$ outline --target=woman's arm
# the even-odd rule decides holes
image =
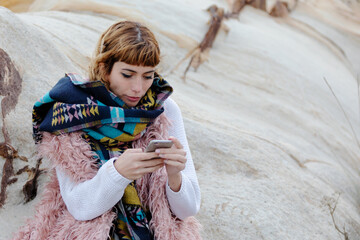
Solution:
[[[167,117],[171,120],[172,124],[169,130],[169,135],[174,137],[178,139],[181,144],[186,152],[186,160],[185,169],[181,171],[181,184],[179,192],[174,192],[167,183],[166,191],[169,203],[172,211],[178,218],[183,219],[187,217],[195,215],[199,211],[201,198],[200,190],[194,166],[190,151],[186,137],[183,121],[180,110],[176,103],[171,99],[167,99],[165,102],[165,113]]]
[[[91,179],[81,183],[75,183],[69,175],[59,167],[56,169],[61,195],[70,213],[78,220],[89,220],[99,216],[113,207],[123,196],[125,189],[130,182],[141,177],[145,174],[155,171],[164,166],[164,160],[158,157],[157,153],[145,153],[139,148],[137,149],[127,149],[120,157],[111,159],[104,164],[98,171],[96,175]]]
[[[114,166],[113,161],[116,159],[111,159],[103,165],[98,171],[96,175],[91,179],[81,183],[75,183],[63,170],[58,167],[56,169],[61,194],[69,212],[70,212],[76,220],[90,220],[101,215],[113,207],[122,197],[127,186],[132,180],[127,179],[117,172]]]

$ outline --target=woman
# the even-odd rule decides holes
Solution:
[[[156,71],[160,54],[158,43],[150,30],[138,23],[127,21],[123,21],[115,24],[103,33],[98,43],[90,69],[90,79],[86,80],[76,74],[68,74],[58,82],[54,88],[34,105],[33,116],[34,136],[40,156],[51,160],[53,167],[53,174],[37,209],[35,220],[31,220],[15,237],[15,239],[178,239],[199,239],[199,224],[193,216],[198,212],[200,205],[200,191],[193,163],[186,138],[180,111],[175,102],[169,98],[173,88]],[[173,147],[158,149],[154,152],[143,152],[151,139],[170,139],[173,143]]]

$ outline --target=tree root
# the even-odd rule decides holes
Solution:
[[[13,176],[15,176],[14,172],[13,163],[13,159],[19,156],[18,155],[17,151],[10,145],[5,142],[1,143],[0,143],[0,156],[1,156],[5,158],[5,162],[3,168],[1,183],[0,200],[0,208],[4,205],[6,197],[6,190],[8,186],[9,185],[16,182],[18,179]],[[28,160],[25,157],[26,161]]]
[[[17,158],[23,161],[28,162],[27,158],[19,155],[17,151],[9,144],[3,141],[0,145],[0,155],[5,159],[5,163],[3,167],[2,177],[1,181],[0,202],[0,208],[2,208],[5,203],[6,197],[6,190],[8,186],[18,181],[18,178],[14,177],[21,174],[26,171],[29,175],[28,180],[23,187],[24,198],[25,202],[29,202],[35,198],[37,193],[37,180],[39,176],[44,170],[39,169],[41,162],[41,158],[37,160],[36,168],[29,168],[28,165],[14,173],[13,160]]]
[[[36,167],[34,168],[27,168],[26,171],[28,174],[28,180],[23,187],[23,191],[25,198],[25,203],[26,203],[32,200],[36,197],[37,193],[37,180],[41,173],[47,170],[41,169],[40,170],[41,161],[42,163],[42,158],[39,158],[37,161]]]

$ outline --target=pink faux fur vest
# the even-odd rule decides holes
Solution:
[[[75,182],[82,182],[90,179],[95,176],[98,170],[90,146],[82,138],[82,132],[76,132],[57,136],[44,132],[42,141],[38,150],[40,156],[50,160],[52,164],[50,181],[48,183],[42,195],[41,201],[37,207],[34,219],[29,219],[24,227],[14,236],[13,240],[43,240],[47,239],[56,240],[82,240],[95,239],[104,240],[108,238],[110,228],[113,220],[116,216],[113,212],[109,211],[94,219],[87,221],[78,221],[69,213],[61,196],[58,181],[56,176],[55,167],[59,166],[71,176]],[[201,226],[194,217],[190,217],[182,221],[172,215],[166,196],[165,187],[167,177],[165,167],[152,174],[147,175],[137,181],[138,193],[143,205],[148,207],[152,214],[152,219],[150,223],[150,227],[154,233],[155,239],[159,240],[184,239],[202,239],[199,232]],[[167,131],[169,124],[167,118],[162,114],[148,130],[146,134],[141,138],[133,143],[133,147],[137,147],[144,148],[150,140],[167,138]]]

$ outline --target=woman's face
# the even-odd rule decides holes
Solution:
[[[119,61],[114,63],[113,67],[110,74],[106,76],[106,80],[108,81],[110,90],[120,98],[127,106],[131,107],[135,107],[139,102],[153,83],[154,74],[155,70],[154,67],[150,67],[131,65]]]

